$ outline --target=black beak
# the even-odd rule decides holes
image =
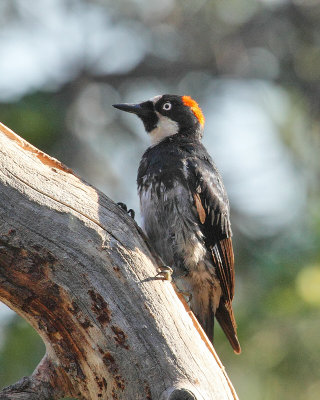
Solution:
[[[152,102],[147,101],[139,104],[132,104],[128,103],[118,104],[114,104],[113,107],[123,111],[133,113],[140,117],[142,117],[146,116],[152,112],[153,112],[153,106]]]
[[[121,104],[115,104],[112,106],[120,110],[133,113],[138,114],[138,113],[141,108],[140,104],[134,104],[125,103]]]
[[[142,121],[147,132],[152,131],[157,125],[158,121],[158,117],[154,109],[154,105],[152,101],[148,101],[138,104],[130,104],[126,103],[120,104],[114,104],[113,107],[123,111],[132,113],[137,115]]]

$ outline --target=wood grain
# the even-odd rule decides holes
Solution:
[[[57,399],[68,396],[84,399],[149,399],[196,399],[209,400],[237,398],[220,362],[199,334],[192,319],[177,296],[171,283],[156,278],[159,261],[136,223],[119,207],[106,196],[78,177],[67,167],[28,144],[7,128],[0,124],[0,299],[28,321],[41,336],[46,346],[46,354],[34,373],[0,392],[0,399]]]

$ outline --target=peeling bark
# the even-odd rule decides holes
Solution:
[[[148,400],[211,399],[237,399],[235,392],[214,350],[185,304],[179,300],[171,283],[156,277],[159,259],[149,246],[145,237],[137,225],[126,213],[103,194],[79,178],[69,169],[56,160],[44,154],[0,124],[0,299],[28,321],[41,336],[46,346],[46,355],[32,375],[3,390],[0,394],[0,399],[57,399],[68,396],[80,399]]]

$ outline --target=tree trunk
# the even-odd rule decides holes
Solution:
[[[57,399],[68,396],[83,399],[170,400],[189,399],[237,399],[235,392],[215,352],[187,307],[178,297],[172,284],[157,277],[157,268],[162,264],[148,244],[145,237],[133,219],[103,194],[79,178],[69,169],[35,148],[0,123],[0,299],[29,322],[41,336],[46,346],[46,354],[32,375],[5,389],[0,394],[0,399]]]

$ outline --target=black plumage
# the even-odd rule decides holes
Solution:
[[[236,332],[236,324],[232,308],[232,302],[234,295],[234,258],[231,238],[232,234],[230,221],[229,202],[221,177],[214,163],[201,142],[204,118],[196,103],[191,98],[171,95],[163,95],[142,103],[143,112],[128,110],[129,105],[117,105],[118,108],[135,113],[143,120],[145,127],[151,125],[147,122],[152,120],[152,128],[149,132],[154,144],[146,150],[140,163],[137,180],[144,228],[151,242],[166,264],[173,268],[173,278],[180,291],[190,294],[190,306],[210,339],[213,340],[214,315],[220,324],[236,353],[241,351]],[[145,113],[146,105],[149,111]]]

